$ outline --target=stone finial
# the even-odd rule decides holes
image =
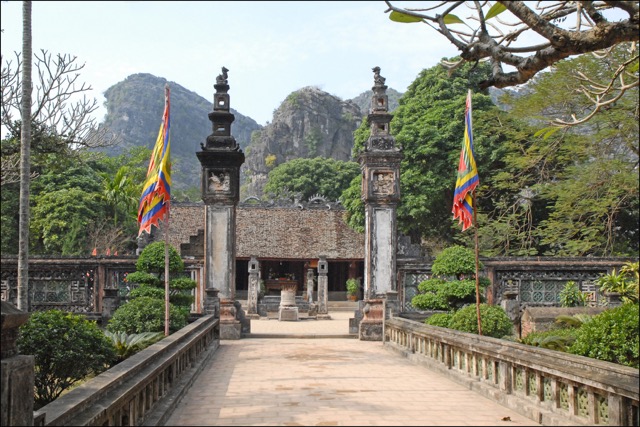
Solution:
[[[227,74],[229,70],[225,67],[223,65],[222,70],[222,74],[218,75],[216,79],[216,84],[228,84],[228,74]]]
[[[381,68],[378,65],[371,70],[374,72],[374,85],[380,87],[384,86],[385,84],[386,79],[380,75]]]

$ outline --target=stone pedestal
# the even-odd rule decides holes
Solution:
[[[518,295],[518,292],[512,291],[507,291],[503,293],[502,299],[500,304],[513,324],[513,328],[515,335],[519,338],[521,338],[521,334],[520,321],[521,317],[520,312],[520,304],[517,299]]]
[[[102,319],[102,324],[106,325],[111,318],[112,318],[113,314],[120,304],[120,298],[118,294],[118,289],[104,289],[104,294],[102,302],[102,311],[101,315]]]
[[[317,319],[327,320],[331,318],[328,312],[328,263],[325,256],[320,256],[318,263],[318,302],[317,300],[318,312]]]
[[[35,363],[33,355],[19,355],[17,351],[16,342],[18,335],[18,328],[28,320],[29,314],[21,311],[8,302],[1,301],[1,372],[1,409],[0,426],[30,426],[34,425],[33,416],[33,394],[35,377],[34,370]]]
[[[298,321],[298,308],[296,305],[295,296],[297,288],[295,285],[283,285],[281,288],[281,301],[279,309],[279,321]]]
[[[242,326],[240,322],[236,318],[237,311],[235,305],[235,300],[224,299],[220,301],[220,339],[225,340],[236,340],[241,338]]]
[[[384,310],[383,306],[384,300],[380,298],[378,299],[370,299],[366,301],[363,310],[363,317],[359,325],[359,339],[366,341],[383,341],[383,326]]]
[[[220,318],[220,300],[218,296],[219,290],[215,288],[206,288],[205,291],[204,310],[204,314],[208,315],[212,315],[216,318]]]
[[[260,289],[258,260],[254,257],[251,257],[249,264],[249,278],[248,287],[247,310],[246,318],[251,319],[259,319],[260,316],[258,312],[258,297]]]

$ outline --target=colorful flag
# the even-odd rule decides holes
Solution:
[[[459,219],[463,231],[473,224],[473,203],[472,194],[479,183],[479,178],[474,155],[472,129],[472,113],[471,90],[469,90],[466,102],[465,117],[465,129],[463,145],[461,150],[452,210],[455,219]]]
[[[168,85],[165,85],[165,107],[162,121],[154,149],[151,158],[138,209],[139,235],[144,231],[150,233],[152,224],[159,228],[159,220],[167,220],[170,200],[170,189],[171,185],[170,170],[171,166],[170,161],[170,93]]]

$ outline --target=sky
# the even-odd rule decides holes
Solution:
[[[230,106],[241,114],[252,118],[262,125],[272,120],[273,113],[290,93],[306,86],[314,86],[343,99],[355,97],[373,87],[373,67],[379,66],[388,86],[403,93],[423,69],[435,66],[442,58],[458,55],[457,49],[432,29],[422,23],[402,24],[390,21],[385,1],[214,1],[210,2],[130,1],[34,1],[32,5],[32,33],[34,54],[44,49],[52,54],[69,54],[85,65],[78,80],[87,83],[94,89],[87,96],[97,99],[100,107],[95,116],[101,122],[106,114],[104,91],[133,74],[148,73],[176,83],[208,100],[213,100],[215,78],[223,66],[229,69]],[[1,45],[3,64],[22,48],[22,1],[4,1],[0,2],[2,34]]]

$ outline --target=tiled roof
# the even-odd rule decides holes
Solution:
[[[247,258],[253,255],[259,258],[296,259],[312,259],[324,254],[329,259],[364,259],[364,235],[356,232],[347,226],[343,219],[344,209],[315,208],[309,209],[286,207],[257,207],[240,205],[236,212],[236,257]],[[179,249],[181,244],[190,242],[190,237],[197,235],[199,230],[204,230],[205,220],[204,205],[195,203],[172,203],[171,210],[169,243]]]

